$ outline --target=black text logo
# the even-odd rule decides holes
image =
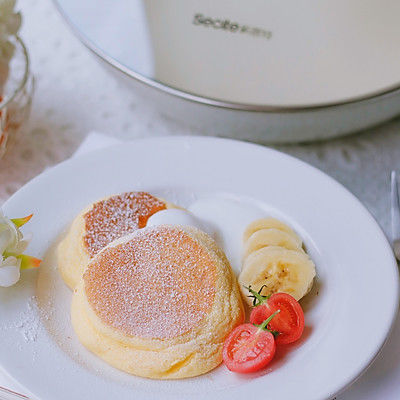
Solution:
[[[261,28],[249,26],[249,25],[240,24],[237,22],[233,22],[228,19],[224,19],[207,17],[200,13],[194,14],[193,23],[195,25],[213,28],[213,29],[222,30],[234,33],[238,33],[247,34],[257,37],[268,39],[272,38],[272,32]]]

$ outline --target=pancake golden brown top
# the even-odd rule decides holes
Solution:
[[[122,194],[116,195],[94,203],[92,208],[84,215],[85,227],[86,232],[84,238],[84,244],[91,258],[95,255],[103,248],[114,240],[145,226],[149,217],[155,213],[166,208],[166,204],[162,201],[146,192],[128,192]]]
[[[168,339],[182,335],[194,328],[205,317],[214,302],[217,273],[215,264],[208,253],[199,243],[183,230],[169,226],[160,226],[139,231],[130,240],[104,250],[89,265],[84,275],[84,287],[88,302],[97,315],[104,323],[129,335],[157,339]]]

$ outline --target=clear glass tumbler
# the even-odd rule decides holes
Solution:
[[[18,36],[10,37],[10,41],[14,46],[15,50],[9,64],[8,72],[3,91],[0,100],[0,158],[3,156],[6,150],[15,139],[22,125],[29,116],[34,88],[34,78],[30,71],[30,66],[28,52],[23,42]]]

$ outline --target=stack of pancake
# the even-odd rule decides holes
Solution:
[[[72,324],[79,339],[88,349],[115,367],[138,376],[161,379],[172,379],[190,377],[202,374],[216,367],[222,360],[222,345],[227,334],[237,325],[243,321],[244,313],[238,285],[225,254],[207,234],[193,227],[165,225],[146,227],[147,219],[157,212],[174,206],[145,192],[129,192],[103,199],[89,206],[77,216],[64,240],[60,243],[58,251],[58,266],[64,280],[73,290],[72,311]]]

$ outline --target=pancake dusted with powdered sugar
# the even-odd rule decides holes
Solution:
[[[112,365],[131,374],[158,379],[175,379],[203,374],[219,365],[222,359],[222,344],[227,334],[243,320],[243,308],[235,276],[224,254],[210,237],[198,229],[163,225],[141,229],[110,244],[95,256],[89,263],[74,294],[72,305],[72,322],[79,339],[87,348]]]
[[[75,287],[90,259],[111,242],[123,236],[131,233],[145,226],[149,217],[159,211],[167,208],[169,204],[145,192],[127,192],[103,199],[92,204],[84,210],[75,218],[67,235],[58,247],[58,267],[64,280],[71,288]]]

